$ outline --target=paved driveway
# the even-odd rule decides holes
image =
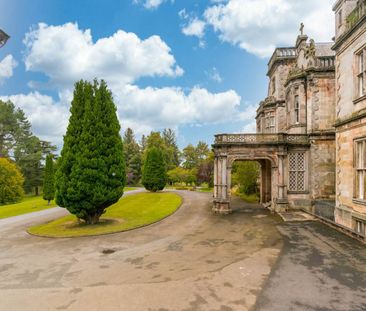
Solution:
[[[0,224],[0,310],[146,310],[157,311],[180,310],[269,310],[273,311],[304,310],[328,310],[351,311],[366,310],[366,247],[359,243],[317,222],[284,223],[276,216],[263,209],[234,200],[235,213],[224,217],[216,216],[211,213],[211,195],[192,192],[180,192],[184,199],[184,204],[174,215],[157,224],[133,231],[105,236],[70,239],[53,239],[30,236],[25,231],[27,226],[54,218],[64,211],[40,215],[36,219],[30,216],[18,221]]]
[[[55,215],[40,215],[37,220],[25,217],[24,221],[20,221],[2,226],[0,244],[0,310],[109,310],[246,310],[252,307],[282,247],[282,239],[276,227],[280,220],[263,209],[246,209],[227,217],[214,216],[211,212],[211,195],[191,192],[180,192],[184,199],[184,204],[174,215],[155,225],[129,232],[104,236],[72,239],[53,239],[30,236],[24,231],[28,225],[52,219]]]

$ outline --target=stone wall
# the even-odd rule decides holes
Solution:
[[[308,105],[307,109],[308,113],[307,120],[307,129],[308,133],[323,131],[334,131],[335,115],[335,77],[334,72],[327,74],[319,75],[310,80],[308,84],[307,96],[308,100]]]
[[[336,184],[336,207],[349,212],[341,213],[340,211],[336,216],[336,221],[348,227],[352,226],[349,218],[353,213],[366,215],[366,201],[365,205],[357,203],[353,200],[354,196],[354,184],[355,180],[354,163],[354,139],[364,137],[366,137],[366,117],[362,118],[363,119],[356,120],[338,128],[336,136],[337,151]],[[345,219],[342,219],[344,215]]]
[[[333,136],[329,137],[318,137],[312,140],[310,151],[310,176],[309,180],[310,184],[310,192],[312,200],[327,199],[335,199],[335,160],[336,156],[335,147],[335,141]]]
[[[359,97],[357,76],[359,68],[357,55],[362,49],[366,47],[366,21],[356,27],[345,36],[341,37],[335,44],[336,54],[336,152],[336,202],[335,221],[340,224],[353,230],[353,217],[366,220],[366,202],[361,202],[354,200],[355,194],[355,183],[354,156],[355,151],[354,140],[358,138],[366,137],[366,96]]]

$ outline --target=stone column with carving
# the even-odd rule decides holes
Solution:
[[[283,151],[278,152],[278,190],[275,208],[277,212],[285,211],[288,209],[287,188],[285,178],[286,171],[285,168],[285,161],[287,156],[287,152]]]
[[[231,213],[230,202],[230,198],[228,192],[228,178],[230,178],[230,171],[228,175],[227,155],[225,153],[220,155],[216,155],[216,159],[217,165],[215,165],[216,174],[215,177],[215,194],[213,208],[213,212],[220,214],[227,214]]]

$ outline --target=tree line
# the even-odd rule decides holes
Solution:
[[[20,108],[16,108],[14,104],[9,101],[5,102],[0,100],[0,158],[2,158],[2,173],[0,176],[1,190],[12,181],[19,180],[23,188],[21,192],[17,191],[17,198],[22,192],[38,195],[43,184],[44,166],[46,156],[52,154],[56,151],[56,147],[49,142],[42,140],[33,134],[31,130],[31,124],[26,117],[24,113]],[[21,178],[6,179],[5,170],[8,174],[18,168],[21,174]],[[17,172],[11,176],[20,176]],[[0,198],[0,203],[5,200]],[[7,195],[4,193],[3,198]]]
[[[204,142],[200,141],[196,146],[190,144],[182,150],[178,149],[176,133],[171,129],[165,129],[160,132],[151,132],[148,136],[143,135],[140,142],[137,141],[132,129],[128,128],[125,132],[123,138],[126,163],[127,184],[132,186],[140,183],[144,184],[142,177],[142,167],[144,162],[147,167],[151,161],[148,157],[148,152],[153,148],[157,149],[150,156],[157,160],[152,161],[157,162],[159,157],[163,158],[166,174],[166,182],[172,185],[176,184],[195,185],[200,185],[204,183],[211,187],[213,183],[213,170],[214,156],[208,145]]]
[[[172,129],[166,129],[160,132],[152,132],[137,142],[132,129],[128,128],[121,138],[120,133],[121,128],[117,116],[112,94],[103,80],[91,82],[81,80],[75,84],[73,99],[71,103],[69,123],[59,158],[54,153],[57,148],[49,142],[41,140],[31,132],[31,125],[23,111],[10,102],[0,102],[0,204],[11,203],[20,199],[24,193],[39,194],[39,187],[43,187],[43,198],[49,202],[54,199],[59,206],[66,208],[79,219],[89,224],[98,223],[100,217],[109,206],[117,202],[123,194],[124,185],[143,185],[146,189],[154,192],[162,190],[169,183],[201,184],[203,183],[212,184],[213,166],[213,156],[207,144],[200,141],[197,146],[189,145],[180,152],[175,133]]]

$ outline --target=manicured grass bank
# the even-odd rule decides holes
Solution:
[[[0,205],[0,219],[5,218],[38,211],[54,207],[56,206],[55,202],[51,200],[51,204],[49,206],[47,201],[43,200],[42,196],[31,196],[23,198],[21,202],[13,204],[4,205]],[[128,192],[139,189],[136,187],[125,187],[123,192]]]
[[[71,237],[97,235],[106,234],[125,231],[148,225],[158,221],[174,213],[182,203],[182,198],[176,194],[172,193],[140,193],[124,197],[117,203],[107,209],[106,213],[102,217],[100,223],[95,225],[87,225],[83,223],[79,224],[75,216],[71,215],[43,224],[29,228],[27,232],[37,235],[51,237]]]
[[[21,202],[13,204],[5,205],[1,205],[0,208],[0,219],[19,215],[38,211],[50,208],[56,206],[53,200],[49,206],[47,201],[45,200],[40,196],[33,196],[31,197],[25,197]]]

